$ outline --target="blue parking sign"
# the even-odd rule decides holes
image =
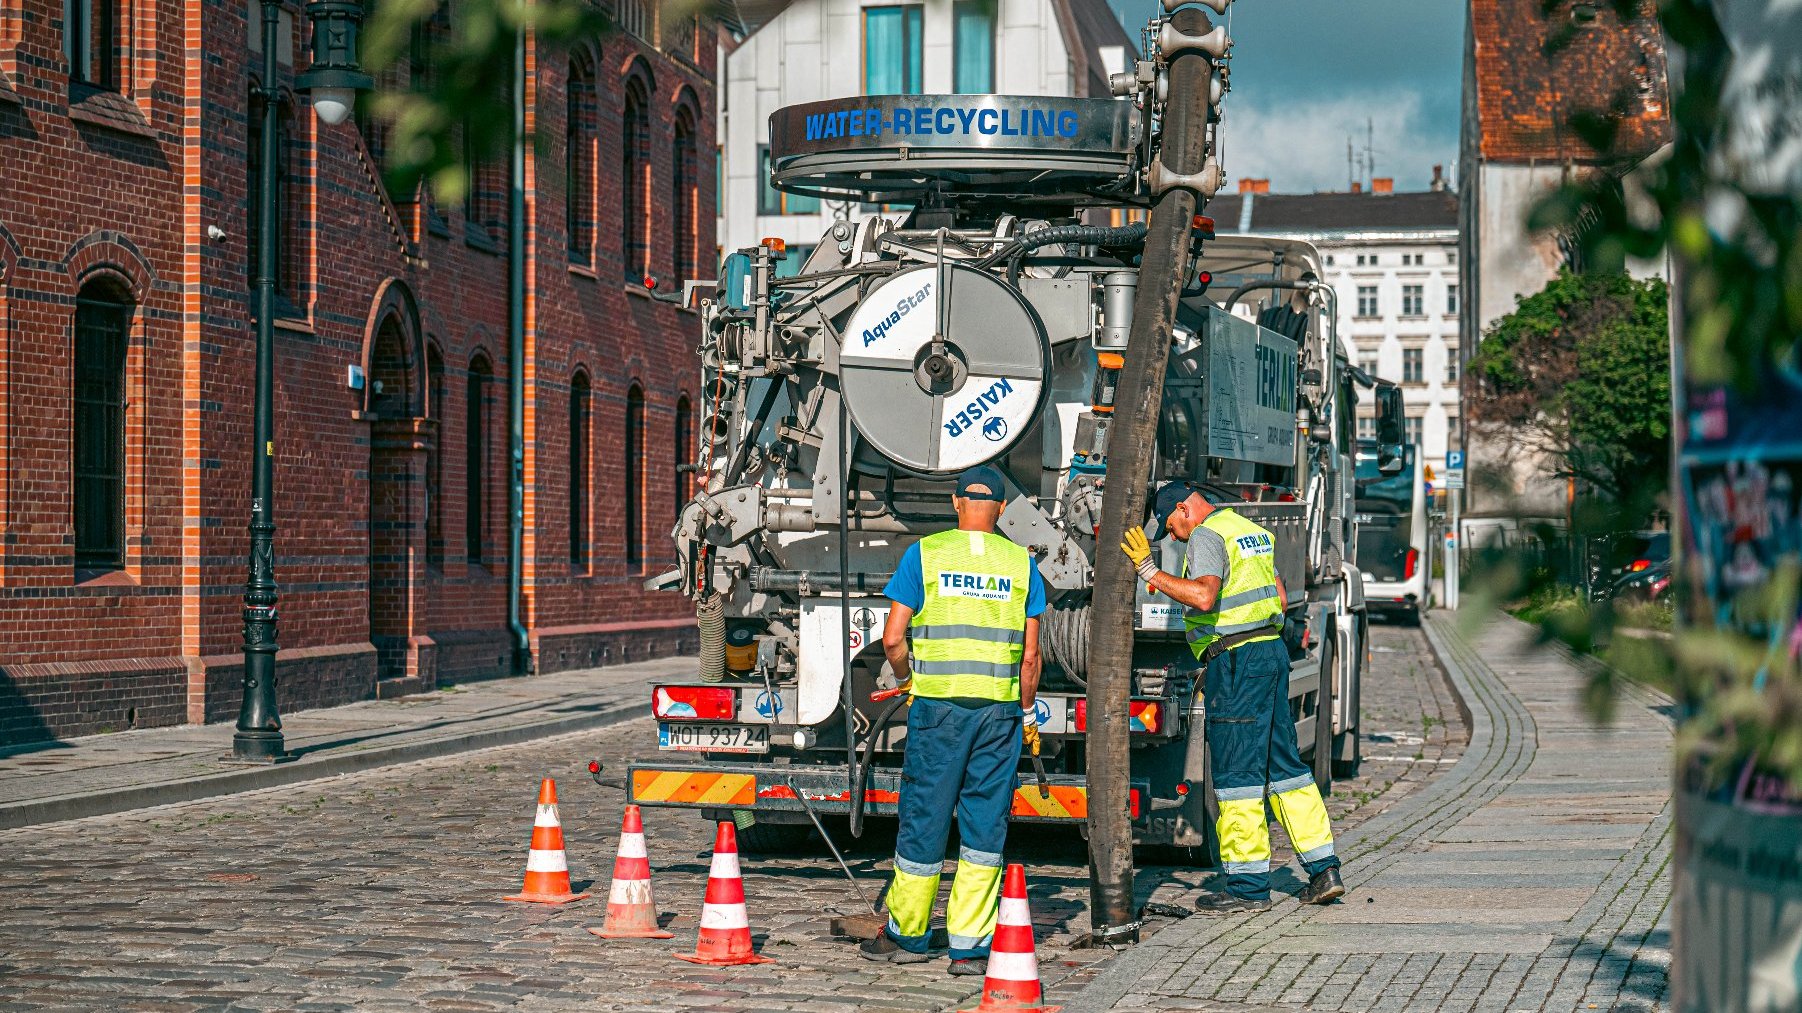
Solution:
[[[1446,456],[1446,467],[1450,470],[1459,470],[1464,468],[1464,452],[1461,450],[1449,450]]]

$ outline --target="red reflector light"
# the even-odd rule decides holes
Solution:
[[[1202,271],[1197,274],[1197,280],[1199,284],[1204,287],[1211,285],[1213,279],[1212,272]]]
[[[1650,561],[1645,559],[1640,559],[1632,562],[1628,568],[1628,572],[1639,572],[1648,569],[1650,565]]]
[[[1129,790],[1130,808],[1130,815],[1135,820],[1139,818],[1141,810],[1140,793],[1136,787]]]
[[[654,716],[660,719],[712,720],[716,721],[733,720],[736,716],[736,691],[730,688],[683,686],[660,686],[655,688],[653,706]]]
[[[1180,782],[1175,785],[1175,792],[1180,797],[1186,796],[1190,790],[1188,782]]]
[[[1670,583],[1670,579],[1667,577],[1654,581],[1651,585],[1650,590],[1653,595],[1661,594],[1667,589]]]
[[[1404,580],[1411,579],[1415,574],[1418,567],[1419,557],[1419,553],[1417,549],[1410,548],[1407,553],[1405,561],[1404,572]]]
[[[1163,700],[1135,700],[1129,702],[1129,733],[1156,734],[1162,732],[1164,711]],[[1086,733],[1087,719],[1086,699],[1075,700],[1074,730],[1078,733]]]
[[[598,774],[601,768],[598,761],[590,761],[587,768],[591,774]]]

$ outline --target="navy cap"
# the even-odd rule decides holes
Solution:
[[[958,477],[956,495],[966,499],[1005,502],[1005,489],[1004,480],[999,470],[991,465],[978,465],[965,469]]]
[[[1167,520],[1177,506],[1187,500],[1190,495],[1198,491],[1197,487],[1186,481],[1174,480],[1166,482],[1159,487],[1153,498],[1150,523],[1146,527],[1147,539],[1155,541],[1165,536]]]

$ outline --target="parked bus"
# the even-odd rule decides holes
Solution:
[[[1355,514],[1359,526],[1356,563],[1363,575],[1366,601],[1372,614],[1389,616],[1417,624],[1430,595],[1431,540],[1428,528],[1426,494],[1422,457],[1417,446],[1407,443],[1403,448],[1403,466],[1397,474],[1385,475],[1378,470],[1376,441],[1362,440],[1359,445],[1356,467]]]

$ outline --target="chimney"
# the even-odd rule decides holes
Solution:
[[[1434,192],[1443,192],[1446,187],[1446,181],[1444,177],[1443,165],[1437,164],[1432,167],[1432,177],[1430,185],[1430,190]]]
[[[1381,195],[1392,194],[1394,189],[1392,177],[1373,177],[1371,180],[1371,193],[1375,195]]]
[[[1364,192],[1363,191],[1362,181],[1352,181],[1350,193],[1357,194]]]
[[[1238,194],[1269,194],[1269,184],[1268,178],[1257,178],[1241,177],[1238,182]]]

